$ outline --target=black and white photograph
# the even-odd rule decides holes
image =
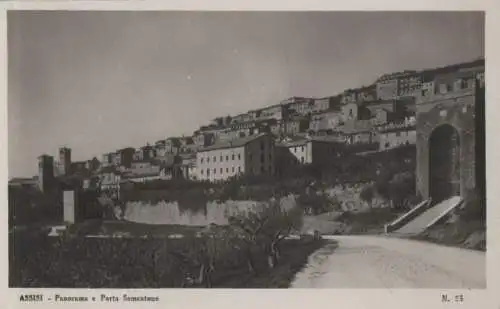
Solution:
[[[185,11],[7,10],[8,235],[8,284],[10,288],[144,289],[198,288],[229,289],[487,289],[486,241],[485,11]],[[438,299],[457,303],[464,300],[459,293]]]

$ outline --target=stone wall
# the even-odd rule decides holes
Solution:
[[[155,224],[171,224],[191,226],[205,226],[213,223],[219,225],[228,225],[228,217],[240,214],[248,214],[264,207],[268,204],[267,202],[245,201],[233,201],[231,200],[223,202],[211,201],[206,204],[206,209],[199,212],[180,209],[178,202],[160,202],[156,204],[152,204],[143,202],[129,202],[126,204],[125,211],[123,218],[128,221],[140,223]],[[282,209],[290,209],[296,206],[296,201],[294,196],[290,195],[281,199],[280,202]]]

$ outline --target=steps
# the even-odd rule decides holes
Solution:
[[[454,196],[437,204],[429,208],[421,214],[394,232],[397,234],[413,235],[418,234],[424,231],[428,228],[436,223],[447,214],[452,210],[461,204],[462,200],[459,196]]]

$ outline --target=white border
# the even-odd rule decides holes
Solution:
[[[163,300],[159,303],[164,308],[265,308],[269,307],[280,308],[371,308],[449,308],[453,307],[468,308],[489,308],[500,309],[500,272],[499,264],[500,192],[496,177],[500,170],[498,161],[500,153],[495,144],[500,127],[500,122],[495,115],[500,115],[500,90],[493,85],[500,85],[498,74],[498,60],[500,53],[499,35],[495,29],[500,29],[500,14],[495,11],[495,0],[422,0],[415,2],[396,0],[375,1],[371,0],[353,0],[337,3],[327,0],[312,0],[308,1],[288,0],[270,2],[269,0],[238,1],[234,0],[216,0],[124,1],[120,2],[108,0],[92,1],[48,1],[9,1],[0,3],[0,67],[2,71],[0,86],[1,101],[0,106],[0,123],[3,129],[0,139],[0,196],[1,206],[0,219],[5,232],[7,223],[7,89],[6,9],[43,10],[223,10],[283,10],[290,11],[313,10],[475,10],[486,11],[486,57],[487,102],[486,110],[487,132],[487,165],[488,229],[487,233],[488,249],[487,254],[488,286],[487,290],[462,291],[436,290],[371,290],[357,289],[315,290],[134,290],[134,294],[157,295]],[[5,248],[0,269],[3,280],[0,308],[52,308],[53,304],[45,303],[41,305],[22,304],[17,300],[21,289],[7,289],[8,261],[7,254],[7,233],[0,233],[1,248]],[[74,289],[65,289],[65,294],[98,296],[101,292],[120,296],[124,290],[97,290],[93,292]],[[465,301],[461,304],[441,304],[441,293],[464,293]],[[57,306],[64,308],[85,308],[92,307],[90,303]],[[123,303],[107,304],[96,302],[96,306],[119,308],[128,305]],[[45,295],[52,293],[55,289],[43,289]],[[138,307],[150,306],[146,303],[138,303]]]

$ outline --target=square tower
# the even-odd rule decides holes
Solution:
[[[71,149],[69,148],[63,147],[59,149],[59,158],[60,174],[64,175],[68,175],[70,173],[71,165]]]

